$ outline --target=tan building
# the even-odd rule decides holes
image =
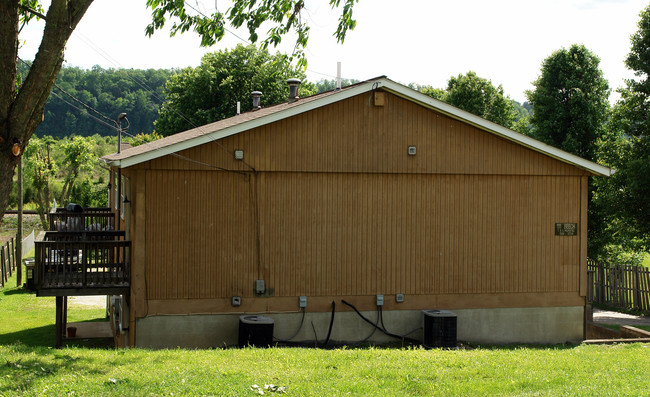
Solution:
[[[422,310],[445,309],[457,313],[458,340],[492,343],[554,343],[583,339],[587,267],[587,177],[610,174],[610,170],[485,120],[382,77],[337,90],[255,110],[102,158],[112,168],[112,186],[123,190],[111,195],[112,206],[121,210],[127,240],[131,240],[131,279],[128,312],[128,344],[141,347],[210,347],[236,344],[240,314],[262,314],[274,318],[276,339],[288,338],[297,331],[294,341],[324,340],[328,333],[333,302],[337,303],[330,340],[356,342],[369,336],[373,328],[341,301],[349,302],[374,323],[378,319],[377,295],[383,296],[383,323],[391,333],[421,338]],[[377,331],[370,341],[392,340]],[[300,296],[307,307],[300,308]]]

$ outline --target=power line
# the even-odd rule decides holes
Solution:
[[[249,45],[252,44],[252,43],[236,34],[224,26],[223,27],[223,23],[222,22],[222,26],[224,30],[243,42]],[[187,6],[198,13],[205,18],[208,19],[208,17],[202,12],[191,5],[186,3]],[[219,14],[221,14],[216,7],[215,6],[215,11]]]
[[[74,101],[80,104],[83,108],[80,107],[66,100],[60,95],[53,91],[50,92],[56,97],[71,107],[77,110],[82,114],[114,130],[120,130],[120,132],[132,138],[136,137],[125,130],[122,130],[117,122],[102,114],[102,113],[81,101],[60,87],[55,82],[54,86],[65,94]],[[181,155],[165,148],[157,148],[153,150],[160,150],[167,154],[181,159],[190,162],[223,171],[236,173],[246,175],[244,172],[228,169],[192,159],[186,156]],[[101,117],[101,119],[90,114],[85,110],[89,110]],[[17,58],[28,67],[30,67],[30,65],[20,58]],[[226,150],[218,141],[217,143]],[[107,120],[113,124],[110,124],[104,120]],[[247,164],[251,168],[254,172],[254,168]]]
[[[94,43],[89,39],[80,34],[73,33],[75,36],[82,37],[82,41],[101,56],[114,65],[127,71],[127,76],[146,91],[152,94],[152,96],[162,102],[164,100],[158,96],[147,84],[138,80],[125,68],[116,60]],[[189,124],[191,127],[196,128],[203,129],[203,126],[199,126],[195,123],[187,116],[176,109],[171,108],[171,111],[177,116]],[[231,151],[226,148],[216,139],[211,139],[215,143],[227,153],[232,156],[234,156],[234,151]],[[242,160],[245,165],[254,171],[254,167]]]
[[[115,126],[107,123],[104,121],[86,112],[81,108],[67,101],[62,97],[58,94],[56,92],[52,91],[51,93],[56,97],[60,99],[63,102],[75,109],[79,110],[82,114],[95,120],[100,123],[105,125],[112,129],[115,129]]]

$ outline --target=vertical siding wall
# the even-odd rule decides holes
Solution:
[[[264,279],[275,297],[369,295],[402,293],[411,295],[570,292],[579,292],[581,236],[559,237],[554,235],[555,222],[581,223],[581,198],[583,171],[387,93],[386,107],[374,107],[369,93],[209,144],[181,152],[195,163],[168,155],[136,167],[146,173],[146,295],[149,300],[209,299],[253,296],[254,280]],[[233,149],[244,149],[246,163],[257,170],[231,158]],[[196,161],[244,173],[227,172],[200,165]],[[417,145],[417,157],[407,157],[407,146]]]
[[[146,207],[146,265],[147,293],[149,299],[167,299],[198,298],[243,295],[250,291],[257,274],[255,240],[250,203],[248,175],[206,171],[149,171],[146,175],[147,190]]]
[[[268,281],[277,296],[317,296],[395,294],[433,294],[578,291],[578,262],[579,236],[561,237],[554,235],[554,222],[578,222],[580,178],[523,177],[511,176],[305,174],[280,173],[265,176],[261,190],[262,262],[269,267]]]

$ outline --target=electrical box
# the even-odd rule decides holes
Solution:
[[[384,304],[384,296],[382,295],[378,295],[376,296],[377,302],[377,306],[383,306]]]
[[[239,296],[233,296],[231,300],[231,302],[232,306],[237,307],[241,305],[241,297]]]
[[[236,160],[243,160],[244,158],[244,151],[239,149],[238,149],[234,151],[234,156]]]
[[[265,281],[263,280],[256,280],[255,285],[255,293],[258,294],[264,294],[265,290]]]
[[[417,152],[417,150],[416,146],[408,146],[408,155],[411,156],[415,156]]]
[[[400,293],[399,293],[395,295],[395,301],[398,303],[403,303],[405,298],[404,299],[404,294]]]
[[[302,308],[306,308],[307,304],[307,297],[305,296],[300,296],[299,299],[299,307]]]

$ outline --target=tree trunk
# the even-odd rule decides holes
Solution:
[[[63,53],[67,40],[93,0],[52,0],[46,16],[46,23],[40,47],[28,74],[20,88],[16,91],[16,73],[18,42],[19,0],[1,0],[0,5],[0,218],[4,215],[12,188],[13,176],[18,159],[12,152],[13,145],[17,144],[22,154],[36,128],[43,118],[43,109],[63,62]]]
[[[19,20],[18,7],[18,0],[0,2],[0,220],[8,204],[9,197],[12,189],[14,172],[18,159],[11,152],[13,144],[9,131],[8,119],[16,88],[16,61],[18,50],[18,24]]]

